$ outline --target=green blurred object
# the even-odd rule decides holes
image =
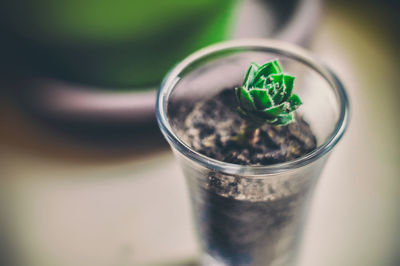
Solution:
[[[233,12],[236,5],[236,0],[172,0],[164,1],[148,0],[144,1],[124,0],[107,1],[103,0],[27,0],[13,1],[9,0],[3,6],[0,20],[12,37],[12,41],[23,43],[18,52],[31,68],[54,77],[77,82],[116,88],[141,88],[157,86],[169,68],[175,63],[190,53],[206,45],[229,38]]]

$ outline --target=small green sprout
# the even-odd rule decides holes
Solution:
[[[239,104],[238,111],[241,116],[246,120],[246,126],[242,132],[237,138],[238,141],[243,143],[245,137],[251,137],[256,129],[266,123],[276,126],[283,126],[295,121],[294,111],[303,103],[297,95],[292,93],[295,77],[283,73],[282,68],[277,60],[265,63],[262,67],[254,63],[251,64],[245,76],[243,84],[241,87],[235,89],[236,96]]]

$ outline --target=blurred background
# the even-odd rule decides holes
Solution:
[[[400,138],[399,111],[400,89],[399,22],[398,11],[400,6],[396,0],[325,0],[190,0],[149,1],[106,0],[2,0],[0,11],[0,265],[15,266],[55,266],[198,265],[199,250],[195,240],[188,198],[182,174],[156,125],[154,115],[155,95],[163,77],[172,66],[197,49],[219,41],[249,37],[281,39],[306,47],[333,69],[344,82],[350,98],[352,116],[350,126],[341,143],[335,148],[321,177],[313,202],[300,255],[300,266],[332,265],[389,266],[400,265],[399,247],[400,243]]]

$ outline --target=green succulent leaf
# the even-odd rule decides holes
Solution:
[[[273,60],[272,63],[274,66],[276,70],[277,68],[278,73],[282,73],[283,71],[283,70],[281,66],[278,61],[279,60]]]
[[[263,117],[258,114],[254,113],[248,113],[247,115],[247,119],[249,119],[250,120],[252,124],[257,124],[261,126],[262,125],[266,123],[272,123],[278,120],[277,119],[277,118],[265,115],[267,116]],[[246,120],[246,117],[244,117],[245,118]]]
[[[256,88],[258,89],[254,89],[250,90],[250,95],[253,97],[255,105],[256,105],[257,109],[263,109],[268,108],[272,106],[272,101],[266,90]]]
[[[272,118],[274,119],[266,120],[264,121],[272,125],[277,125],[278,119],[279,118]]]
[[[269,62],[259,67],[257,72],[254,77],[254,81],[256,81],[262,77],[262,76],[267,77],[272,74],[277,74],[282,73],[282,69],[277,60],[273,60],[275,61]],[[254,83],[254,82],[250,84],[253,85]]]
[[[243,119],[249,119],[248,113],[245,111],[240,107],[239,108],[238,106],[237,111],[239,114]]]
[[[243,86],[244,87],[247,89],[249,88],[251,82],[253,81],[258,69],[259,69],[259,66],[253,62],[248,69],[244,79]]]
[[[265,89],[268,93],[270,97],[273,97],[275,95],[276,91],[274,84],[269,84],[267,85],[266,85]]]
[[[282,103],[283,101],[283,99],[285,95],[285,91],[286,89],[284,85],[282,85],[278,90],[274,96],[273,95],[273,100],[275,104]]]
[[[260,111],[262,113],[268,117],[275,117],[283,113],[288,110],[289,104],[285,102],[285,103],[280,104],[280,105],[268,108],[265,109]]]
[[[280,73],[281,74],[270,74],[267,78],[267,84],[272,84],[270,83],[275,84],[273,83],[283,84],[284,82],[284,74]]]
[[[239,104],[238,112],[243,118],[249,120],[253,124],[261,125],[267,123],[277,126],[281,126],[286,125],[294,121],[294,112],[302,103],[300,99],[297,95],[292,93],[294,86],[295,77],[290,75],[284,74],[282,68],[277,60],[274,60],[260,66],[254,63],[251,64],[245,76],[243,86],[235,89],[236,96]]]
[[[293,93],[289,99],[290,109],[290,111],[293,111],[297,109],[302,103],[302,102],[299,97],[298,95],[294,94]]]
[[[267,78],[263,77],[260,78],[254,82],[254,85],[253,83],[252,87],[257,88],[265,88],[267,84]]]
[[[285,93],[285,95],[283,99],[281,100],[286,101],[290,98],[290,97],[292,93],[294,84],[295,77],[293,76],[288,75],[284,75]]]
[[[290,114],[286,114],[280,115],[278,116],[276,122],[275,120],[274,125],[280,126],[284,126],[291,123],[295,121],[295,119],[293,113],[288,113]]]
[[[238,103],[240,103],[240,95],[241,87],[236,87],[235,90],[235,95]]]
[[[248,110],[251,111],[256,110],[256,106],[255,105],[252,97],[248,91],[245,88],[241,87],[239,96],[240,104],[243,108],[244,110]]]

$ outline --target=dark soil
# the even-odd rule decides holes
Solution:
[[[211,257],[228,265],[287,265],[291,262],[295,252],[303,215],[317,172],[310,171],[307,176],[298,176],[282,181],[282,177],[267,179],[257,179],[208,171],[200,174],[184,166],[185,175],[188,181],[201,240],[204,248]],[[211,99],[203,100],[191,105],[176,102],[169,111],[173,126],[182,139],[195,150],[207,156],[221,161],[244,165],[268,165],[293,160],[315,149],[316,139],[309,126],[299,115],[295,123],[281,127],[265,125],[258,130],[250,146],[239,145],[233,140],[245,123],[236,111],[237,102],[232,89],[224,91]],[[208,262],[211,266],[215,262]]]
[[[296,193],[283,197],[262,201],[239,200],[232,197],[225,197],[211,190],[204,191],[204,195],[207,200],[198,214],[204,222],[201,226],[202,233],[205,239],[205,246],[208,253],[217,258],[224,261],[230,265],[269,265],[276,260],[280,260],[282,256],[281,252],[284,251],[286,257],[295,252],[295,248],[298,227],[301,223],[300,214],[303,210],[303,203],[306,193]],[[240,192],[235,195],[240,195]]]

